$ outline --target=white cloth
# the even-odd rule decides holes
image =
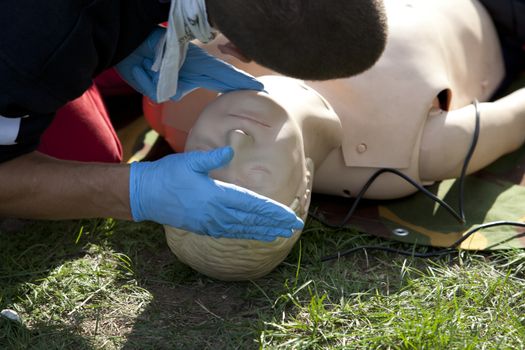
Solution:
[[[205,44],[216,37],[216,33],[209,24],[206,11],[205,0],[172,0],[171,2],[167,32],[159,42],[156,53],[155,61],[152,68],[155,71],[159,72],[159,79],[157,87],[157,99],[158,103],[166,101],[171,97],[175,95],[177,91],[178,72],[184,61],[188,45],[191,40],[197,39]]]
[[[0,115],[0,145],[12,145],[16,144],[16,139],[18,136],[20,128],[22,118],[8,118]]]

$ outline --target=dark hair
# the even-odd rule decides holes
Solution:
[[[387,27],[385,11],[381,0],[206,0],[210,23],[220,31],[247,57],[264,66],[287,76],[309,80],[322,80],[352,76],[367,70],[376,62],[384,50],[387,34]]]

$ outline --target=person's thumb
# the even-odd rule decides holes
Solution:
[[[189,167],[196,172],[202,173],[206,173],[206,174],[212,170],[222,167],[228,164],[233,158],[234,152],[232,147],[227,146],[227,147],[218,148],[210,151],[202,152],[192,152],[190,156],[188,153],[189,158],[188,163]]]

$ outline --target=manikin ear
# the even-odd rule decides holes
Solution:
[[[224,44],[220,44],[219,43],[218,48],[220,52],[226,55],[230,55],[236,58],[245,63],[248,63],[252,61],[246,57],[234,44],[229,41],[228,41]]]

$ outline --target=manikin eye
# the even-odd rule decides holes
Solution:
[[[233,130],[232,131],[232,132],[248,136],[248,134],[245,130],[239,129],[235,129]]]
[[[230,131],[227,136],[228,139],[227,142],[235,151],[237,157],[240,157],[243,153],[254,141],[252,137],[248,135],[245,131],[239,129],[235,129]]]

